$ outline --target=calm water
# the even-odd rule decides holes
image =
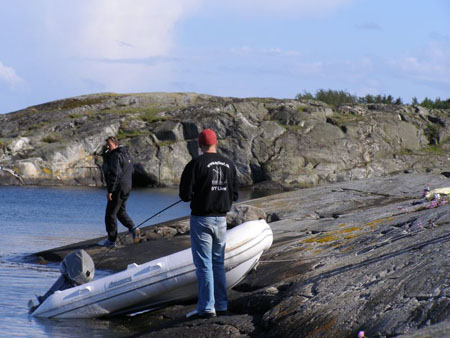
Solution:
[[[59,320],[37,319],[28,314],[27,304],[28,300],[45,293],[59,275],[59,264],[39,265],[26,263],[23,258],[31,253],[106,235],[103,221],[106,198],[104,189],[88,188],[0,187],[0,337],[126,337],[135,334],[125,325],[123,320]],[[134,189],[126,206],[130,215],[137,224],[178,200],[177,189]],[[188,215],[190,210],[188,203],[180,203],[143,225],[145,226]],[[248,199],[249,194],[241,193],[241,200]],[[124,227],[119,224],[119,231],[126,231]],[[95,276],[102,275],[98,270]]]
[[[31,187],[0,187],[0,337],[87,337],[130,336],[131,332],[116,322],[105,320],[43,320],[32,317],[28,314],[27,303],[36,294],[43,294],[49,288],[59,275],[58,264],[44,265],[29,264],[23,261],[24,256],[35,252],[105,235],[105,230],[103,221],[105,205],[105,190],[93,188],[53,188]],[[133,191],[128,203],[129,214],[137,224],[178,200],[177,191],[173,189],[142,189]],[[180,203],[144,225],[150,225],[189,214],[189,207],[187,203]],[[127,230],[119,224],[119,231]]]

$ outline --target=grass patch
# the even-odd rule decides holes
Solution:
[[[94,98],[76,99],[66,99],[60,102],[62,103],[58,105],[58,109],[65,110],[69,110],[84,106],[90,105],[94,105],[102,103],[104,101],[105,97],[92,97]]]
[[[60,134],[54,133],[52,133],[45,136],[41,139],[42,142],[49,143],[54,143],[58,142],[62,140],[62,136]]]
[[[424,148],[424,150],[425,152],[437,155],[445,155],[447,152],[439,145],[431,145],[429,146]]]
[[[33,130],[40,129],[49,123],[43,122],[39,122],[34,124],[33,124],[29,126],[28,125],[28,130]]]
[[[176,141],[174,140],[165,140],[167,141],[162,141],[157,144],[161,147],[167,147],[176,143]]]
[[[152,122],[166,120],[169,118],[158,116],[159,113],[164,112],[170,110],[169,108],[161,107],[125,107],[123,108],[112,108],[101,111],[95,113],[108,114],[116,114],[122,116],[133,115],[137,115],[136,118],[140,119],[146,122]]]
[[[70,110],[81,107],[86,106],[100,104],[108,97],[104,96],[100,96],[98,97],[90,97],[82,99],[78,98],[72,98],[61,100],[46,103],[42,104],[29,108],[29,110],[38,111],[45,111],[60,110],[58,111]]]
[[[153,108],[151,109],[147,109],[144,113],[139,116],[140,119],[146,122],[150,123],[158,121],[166,120],[169,118],[165,117],[158,116],[158,114],[162,112],[163,112],[168,110],[164,108]]]
[[[128,115],[140,114],[143,110],[145,108],[126,107],[121,108],[117,107],[113,107],[115,108],[109,108],[98,112],[104,114],[106,113],[111,114],[116,114],[121,116]]]
[[[353,113],[350,113],[346,114],[333,114],[329,119],[333,121],[335,125],[339,126],[341,125],[360,121],[364,119],[364,117],[357,115]]]
[[[80,113],[74,114],[76,113],[72,113],[68,115],[70,116],[69,117],[73,119],[75,119],[80,118],[84,116],[85,115]]]
[[[138,136],[149,135],[149,132],[147,131],[142,131],[134,130],[132,131],[119,131],[116,137],[119,140],[129,138],[137,137]]]
[[[269,104],[276,103],[277,101],[278,100],[273,98],[255,97],[251,97],[247,100],[258,102],[258,103]]]

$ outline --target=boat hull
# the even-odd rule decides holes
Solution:
[[[61,291],[57,291],[49,297],[31,314],[36,317],[57,318],[92,318],[122,314],[157,308],[177,302],[197,298],[197,284],[191,249],[184,250],[140,265],[134,264],[129,265],[127,270],[75,287]],[[227,287],[231,288],[242,280],[245,276],[257,263],[262,253],[270,248],[273,240],[272,232],[269,225],[263,220],[247,222],[227,231],[227,242],[225,256],[225,264]]]

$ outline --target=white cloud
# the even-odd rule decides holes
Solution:
[[[211,2],[207,0],[135,0],[131,1],[117,0],[41,0],[45,4],[44,9],[45,38],[36,33],[43,45],[44,53],[48,53],[47,59],[54,59],[64,66],[65,82],[80,81],[84,83],[96,83],[95,88],[102,88],[107,91],[119,91],[123,92],[157,90],[177,77],[177,62],[169,62],[176,42],[174,33],[176,26],[181,20],[196,11],[203,12],[212,9],[224,15],[227,11],[232,15],[288,15],[301,13],[305,15],[326,13],[354,0],[280,0],[276,1],[260,0],[233,0],[221,2]],[[244,48],[233,50],[232,54],[251,55],[265,58],[282,57],[292,59],[300,56],[299,52],[274,48],[248,49]]]
[[[76,75],[85,83],[89,83],[96,86],[92,90],[109,91],[123,93],[157,91],[161,91],[168,90],[167,83],[172,80],[172,77],[167,75],[174,73],[169,63],[158,63],[149,65],[140,63],[119,63],[109,62],[93,61],[76,71]]]
[[[387,61],[387,65],[397,74],[403,77],[411,78],[415,80],[420,81],[450,85],[450,43],[432,42],[425,48],[416,54],[397,58],[392,58]]]
[[[44,39],[39,38],[45,46],[41,48],[47,55],[46,60],[55,60],[55,69],[59,69],[63,77],[60,81],[69,86],[91,91],[110,91],[125,92],[157,90],[164,87],[165,79],[169,80],[172,71],[168,61],[175,41],[174,30],[177,23],[198,8],[202,0],[135,0],[131,1],[117,0],[58,0],[41,0],[45,2],[44,19]]]
[[[143,58],[151,56],[167,54],[173,44],[173,30],[175,25],[181,18],[197,8],[200,0],[135,0],[131,1],[115,0],[98,0],[58,1],[48,0],[46,8],[46,21],[47,33],[49,40],[56,39],[61,53],[66,56],[88,58],[107,58],[111,59],[130,58]]]
[[[23,80],[17,75],[15,70],[13,68],[6,66],[0,61],[0,80],[5,82],[12,88],[19,84],[23,82]]]
[[[235,55],[248,56],[258,57],[259,56],[266,56],[287,57],[297,57],[301,56],[301,52],[290,50],[283,50],[279,48],[253,48],[246,46],[236,48],[230,48],[230,52]]]

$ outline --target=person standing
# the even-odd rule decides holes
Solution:
[[[232,161],[217,153],[218,146],[217,137],[214,131],[210,129],[204,129],[198,137],[198,143],[203,154],[189,162],[184,169],[180,180],[179,195],[182,201],[190,202],[191,213],[190,220],[190,227],[191,249],[196,270],[198,289],[198,300],[196,309],[185,316],[189,318],[195,317],[210,318],[227,312],[228,303],[224,262],[226,238],[226,214],[230,209],[233,201],[238,201],[238,180],[236,167]]]
[[[127,148],[118,144],[118,140],[114,137],[108,137],[106,140],[106,150],[104,155],[104,159],[102,168],[104,173],[107,187],[107,204],[105,214],[105,224],[108,238],[97,243],[101,246],[115,246],[117,237],[117,218],[126,227],[132,235],[134,243],[139,239],[139,229],[134,229],[134,223],[126,211],[126,203],[131,191],[132,185],[132,176],[134,169],[132,161]]]

